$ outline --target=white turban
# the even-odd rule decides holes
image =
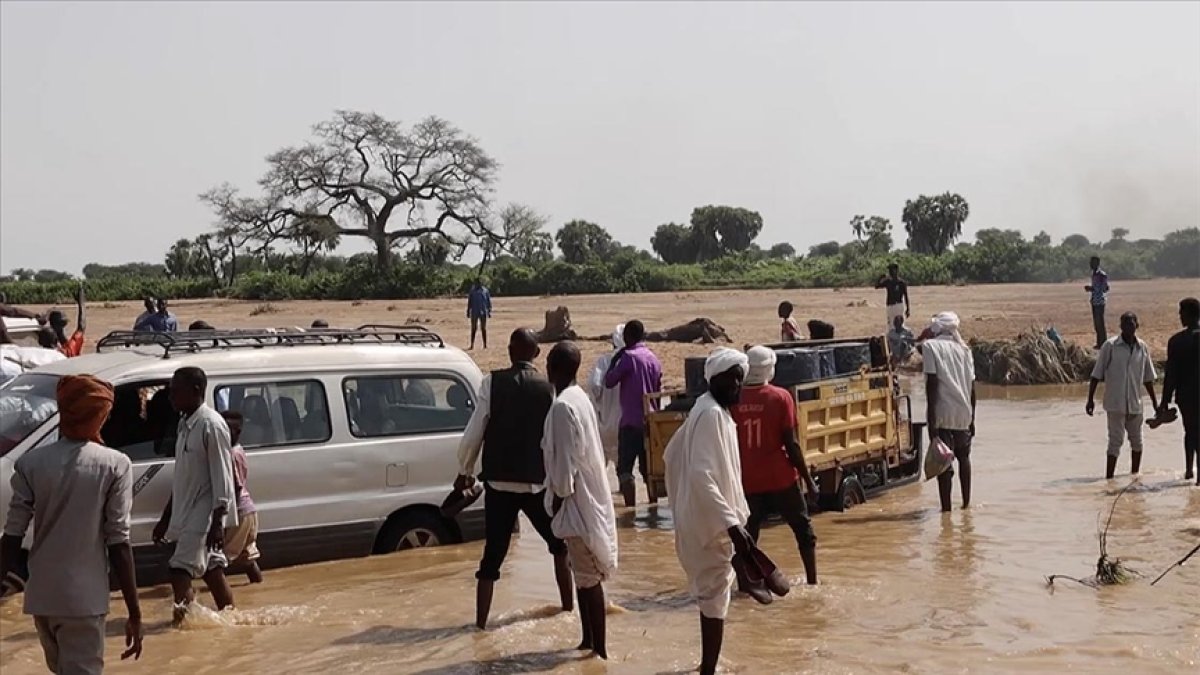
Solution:
[[[960,325],[960,320],[957,314],[951,311],[946,311],[938,314],[933,317],[929,328],[931,333],[936,337],[951,339],[964,343],[959,331]]]
[[[740,368],[744,376],[748,370],[748,357],[740,351],[728,348],[717,348],[707,358],[705,364],[705,380],[710,381],[715,377],[735,367]]]
[[[615,349],[621,349],[625,347],[623,332],[624,332],[625,324],[620,324],[615,327],[611,339],[612,344]]]
[[[746,383],[753,385],[765,384],[773,379],[777,356],[774,350],[764,346],[754,346],[747,351],[748,365],[748,372],[746,376]]]

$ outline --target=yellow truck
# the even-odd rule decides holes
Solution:
[[[841,510],[865,501],[872,493],[918,480],[922,464],[922,424],[912,422],[910,397],[902,394],[885,337],[875,336],[769,345],[780,358],[780,362],[802,362],[799,368],[787,367],[782,374],[778,365],[774,383],[789,390],[797,402],[798,444],[820,491],[816,502],[822,510]],[[688,364],[689,388],[646,397],[647,414],[648,486],[655,497],[666,497],[664,451],[672,435],[680,428],[696,398],[703,393],[703,379],[691,376],[703,365],[700,359]],[[670,398],[670,403],[658,411],[653,403]]]

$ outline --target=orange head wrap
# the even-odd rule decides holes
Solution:
[[[67,375],[59,379],[56,392],[60,419],[60,435],[64,438],[72,440],[85,440],[102,443],[100,431],[107,419],[113,405],[114,393],[112,385],[91,375]]]

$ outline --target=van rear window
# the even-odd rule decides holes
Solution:
[[[449,375],[424,374],[394,375],[348,378],[343,381],[343,390],[352,434],[358,437],[378,437],[461,431],[466,428],[474,409],[474,402],[467,386]]]
[[[47,420],[57,413],[56,390],[59,376],[39,373],[25,373],[17,377],[0,390],[0,456],[4,456]]]

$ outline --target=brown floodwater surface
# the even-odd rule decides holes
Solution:
[[[1104,481],[1104,418],[1084,416],[1080,389],[999,389],[1009,397],[981,400],[974,453],[975,493],[972,509],[941,515],[933,482],[898,488],[843,513],[816,516],[821,585],[796,588],[768,607],[735,597],[728,621],[722,665],[725,672],[913,673],[984,672],[1182,673],[1200,668],[1200,561],[1176,570],[1153,588],[1150,580],[1200,541],[1200,489],[1183,482],[1180,424],[1146,432],[1145,474],[1121,499],[1112,520],[1108,549],[1149,578],[1097,590],[1061,581],[1051,593],[1044,577],[1054,573],[1085,577],[1092,573],[1098,553],[1097,522],[1130,476]],[[119,663],[123,607],[116,595],[109,624],[108,669],[115,673],[651,673],[687,671],[699,661],[698,616],[674,554],[669,507],[620,510],[620,571],[608,585],[610,661],[581,660],[577,619],[556,610],[552,570],[545,547],[529,528],[515,540],[493,602],[493,629],[483,633],[473,630],[474,578],[482,546],[480,542],[267,572],[265,584],[252,588],[235,578],[238,609],[224,614],[202,613],[181,630],[169,629],[170,601],[165,586],[142,592],[147,633],[142,661]],[[5,675],[44,672],[33,624],[12,601],[0,608],[0,667]],[[762,545],[798,582],[804,575],[790,530],[775,526],[764,532]],[[1126,451],[1119,469],[1129,471]]]

